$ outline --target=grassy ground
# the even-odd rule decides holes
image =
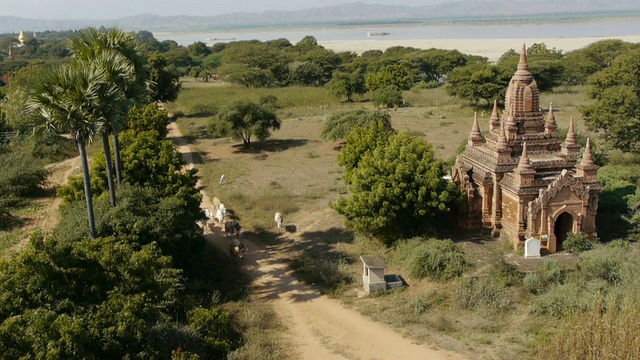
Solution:
[[[344,285],[322,288],[326,292],[340,298],[344,303],[377,320],[390,325],[417,341],[430,341],[478,359],[511,359],[523,357],[531,341],[545,334],[543,329],[554,321],[543,316],[531,316],[531,294],[518,287],[499,286],[500,276],[490,276],[487,283],[475,279],[493,272],[498,262],[511,252],[510,247],[484,233],[452,233],[451,237],[462,248],[473,267],[462,279],[446,282],[414,279],[402,274],[410,287],[383,295],[359,298],[361,269],[358,255],[376,255],[388,261],[389,250],[358,237],[342,227],[342,220],[328,208],[328,203],[347,191],[342,179],[342,169],[336,164],[337,144],[320,140],[320,131],[326,114],[360,107],[373,108],[363,97],[352,103],[341,103],[329,97],[323,89],[311,88],[263,89],[256,90],[213,83],[209,84],[186,82],[178,102],[167,104],[168,110],[177,115],[177,121],[183,133],[192,139],[198,168],[208,192],[219,197],[242,223],[245,230],[268,242],[277,243],[282,240],[273,230],[273,212],[278,211],[285,213],[290,232],[298,234],[295,242],[288,244],[282,256],[292,259],[292,264],[309,283],[317,283],[319,274],[325,278],[343,281]],[[390,110],[394,128],[420,134],[433,144],[437,155],[443,159],[452,159],[458,149],[467,139],[475,111],[466,104],[448,97],[442,88],[405,92],[404,98],[412,106]],[[276,95],[284,106],[278,113],[284,125],[269,140],[248,150],[230,139],[213,139],[203,130],[218,109],[226,103],[240,97],[255,98],[267,94]],[[585,104],[583,89],[571,89],[562,93],[542,95],[543,112],[552,99],[559,128],[567,128],[571,115],[575,118],[578,131],[584,130],[578,107]],[[487,108],[477,109],[482,131],[487,129],[491,110]],[[228,183],[222,186],[217,181],[224,173]],[[400,273],[400,269],[389,266],[387,273]],[[539,262],[525,270],[534,271],[543,264]]]

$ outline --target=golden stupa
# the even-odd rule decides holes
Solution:
[[[24,44],[28,39],[26,35],[25,36],[24,32],[22,28],[21,31],[18,37],[18,41],[19,40],[21,45],[25,45]]]

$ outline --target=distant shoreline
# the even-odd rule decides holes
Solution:
[[[433,48],[451,50],[457,50],[464,54],[476,55],[486,57],[491,61],[495,61],[511,48],[518,52],[524,42],[528,47],[535,43],[543,43],[549,48],[555,48],[565,53],[582,48],[594,42],[610,39],[619,39],[626,42],[640,43],[640,35],[630,35],[629,36],[601,37],[557,38],[500,39],[427,39],[389,40],[385,39],[343,40],[319,41],[319,45],[336,52],[350,51],[360,54],[369,50],[385,50],[390,47],[395,46],[413,47],[420,49],[428,49]]]

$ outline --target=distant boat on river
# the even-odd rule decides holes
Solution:
[[[214,38],[208,37],[204,40],[207,41],[232,41],[237,39],[235,38]]]
[[[391,34],[388,32],[368,32],[367,35],[367,37],[378,36],[386,36]]]

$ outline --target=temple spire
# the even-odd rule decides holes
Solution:
[[[506,150],[507,148],[507,139],[505,134],[504,123],[505,122],[501,122],[500,125],[500,131],[497,143],[497,149],[500,150]]]
[[[523,43],[519,61],[517,69],[520,70],[529,70],[528,67],[526,52],[526,45],[527,44]]]
[[[499,115],[498,108],[497,100],[494,100],[494,102],[492,114],[490,118],[490,131],[496,130],[499,129],[500,125],[500,119]]]
[[[531,165],[531,163],[529,160],[529,156],[527,152],[527,142],[525,141],[522,145],[522,156],[520,156],[520,162],[518,162],[518,166],[515,171],[520,174],[527,173],[534,173],[535,171]]]
[[[550,103],[548,116],[545,122],[545,132],[546,134],[550,134],[554,136],[557,134],[557,125],[553,109],[553,103]]]
[[[514,138],[517,132],[518,128],[514,118],[515,106],[512,102],[511,107],[506,120],[506,128],[507,138],[511,139]]]
[[[473,124],[468,140],[468,144],[474,146],[472,145],[477,145],[481,144],[484,140],[480,131],[478,120],[477,113],[478,112],[474,113],[474,120]]]
[[[565,145],[570,146],[575,146],[577,143],[575,133],[574,125],[574,121],[573,117],[571,117],[568,132],[565,141]]]
[[[18,41],[19,40],[21,45],[25,45],[24,44],[28,39],[26,35],[25,36],[24,32],[22,28],[18,37]]]
[[[582,159],[580,165],[584,168],[586,168],[594,166],[595,164],[593,161],[590,143],[590,139],[588,137],[587,140],[585,148]]]
[[[530,170],[533,168],[532,167],[529,160],[527,150],[527,145],[524,141],[523,146],[522,155],[521,155],[518,166],[518,170],[522,171],[525,170]]]

